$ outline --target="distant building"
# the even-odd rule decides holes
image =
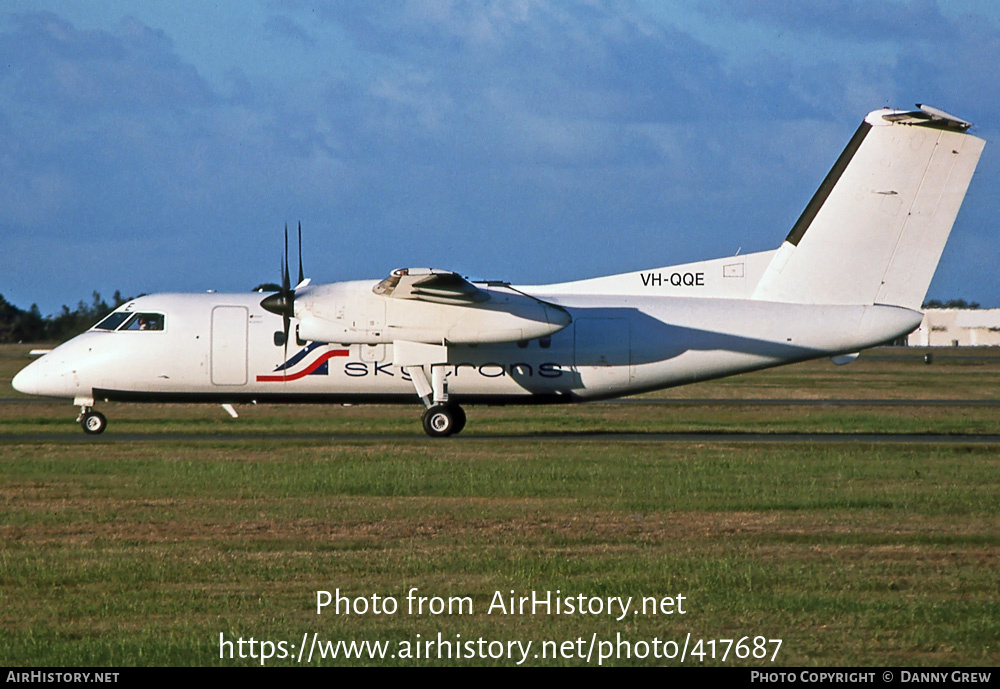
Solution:
[[[1000,309],[926,309],[921,325],[907,337],[906,344],[910,346],[1000,346]]]

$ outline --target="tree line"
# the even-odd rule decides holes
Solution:
[[[37,304],[32,304],[28,311],[11,304],[0,294],[0,343],[39,342],[63,342],[89,329],[109,313],[123,304],[136,298],[132,296],[124,296],[117,289],[109,302],[104,299],[98,291],[93,291],[90,304],[81,300],[73,310],[64,304],[58,314],[43,316]],[[253,291],[271,292],[280,290],[281,286],[274,283],[264,283],[255,287]]]
[[[73,310],[64,304],[60,312],[53,315],[43,316],[35,303],[26,311],[10,303],[0,294],[0,343],[37,342],[62,342],[90,328],[111,311],[135,297],[124,297],[116,289],[110,304],[95,290],[89,304],[81,300]]]
[[[953,299],[942,301],[933,299],[927,301],[922,304],[922,309],[979,309],[981,305],[977,302],[968,302],[963,299]]]

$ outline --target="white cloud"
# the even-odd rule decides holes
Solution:
[[[940,16],[948,25],[919,40],[935,49],[916,55],[892,48],[895,35],[876,9],[860,9],[850,22],[872,21],[863,37],[824,27],[820,9],[778,17],[766,2],[747,10],[689,14],[708,28],[682,30],[668,11],[630,3],[524,2],[367,4],[273,5],[236,23],[222,13],[183,17],[135,5],[135,17],[83,28],[56,13],[18,15],[0,29],[0,102],[0,174],[10,181],[0,193],[0,243],[26,237],[71,242],[110,284],[93,285],[102,291],[129,287],[117,277],[151,282],[132,291],[200,286],[242,290],[274,275],[280,226],[303,219],[317,279],[373,276],[407,263],[429,264],[520,281],[555,280],[712,256],[739,246],[765,248],[778,243],[866,111],[898,99],[927,100],[996,131],[995,105],[1000,65],[996,25],[946,14],[935,5],[918,5],[899,37],[906,38]],[[155,266],[108,268],[77,239],[89,235],[131,241],[132,251],[159,256]],[[29,275],[14,303],[77,300],[80,295]],[[974,198],[980,216],[996,217],[996,194]],[[819,46],[804,55],[801,40],[762,40],[797,31]],[[718,45],[743,40],[739,62]],[[226,49],[210,50],[213,28]],[[1000,253],[991,241],[984,254]]]

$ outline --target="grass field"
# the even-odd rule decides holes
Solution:
[[[460,437],[432,442],[419,429],[419,407],[240,407],[236,422],[217,407],[105,405],[110,430],[94,440],[83,436],[70,403],[29,400],[8,387],[28,347],[0,347],[0,662],[12,666],[255,665],[260,659],[239,658],[238,639],[285,643],[285,652],[296,657],[304,639],[391,641],[385,660],[313,658],[311,665],[515,664],[523,657],[507,641],[532,642],[525,665],[597,665],[599,652],[626,640],[633,656],[602,660],[611,665],[677,665],[686,641],[685,665],[996,665],[1000,659],[1000,519],[1000,443],[687,442],[643,433],[710,431],[804,432],[999,433],[1000,354],[985,350],[939,351],[929,367],[915,350],[877,350],[845,368],[817,362],[659,393],[656,397],[698,399],[690,404],[605,404],[544,408],[469,408],[469,426]],[[628,614],[506,614],[490,604],[512,592],[587,600],[634,597]],[[316,613],[317,590],[336,590],[371,604],[373,594],[398,603],[395,614]],[[437,635],[455,645],[475,640],[485,658],[399,658]],[[406,593],[415,587],[419,596],[470,600],[471,611],[409,614]],[[740,399],[899,399],[895,404],[811,405],[739,402]],[[641,611],[640,599],[682,595],[685,614]],[[913,400],[958,400],[951,406],[916,405]],[[237,658],[220,658],[220,633]],[[297,659],[273,657],[267,665],[295,665]]]

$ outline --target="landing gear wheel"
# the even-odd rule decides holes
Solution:
[[[457,405],[438,404],[432,406],[425,411],[422,418],[423,427],[428,436],[435,437],[447,437],[460,430],[455,410]],[[464,417],[464,413],[460,416]]]
[[[95,435],[102,433],[107,428],[107,420],[105,416],[99,412],[91,411],[83,415],[80,422],[83,429],[86,434]]]
[[[454,418],[454,429],[451,434],[458,434],[464,429],[467,419],[466,414],[463,408],[457,404],[453,403],[449,403],[448,406],[451,410]]]

